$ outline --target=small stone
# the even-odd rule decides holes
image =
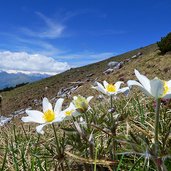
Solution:
[[[103,95],[99,95],[97,98],[97,100],[103,100],[104,98],[104,96]]]
[[[106,70],[102,73],[106,75],[107,75],[113,72],[115,70],[110,68]]]
[[[108,110],[109,113],[114,113],[115,112],[115,108],[111,108],[109,109]]]
[[[113,69],[115,67],[120,63],[116,61],[112,61],[107,64],[109,68]]]

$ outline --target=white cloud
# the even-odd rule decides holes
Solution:
[[[58,48],[54,45],[48,41],[40,39],[35,38],[25,37],[21,35],[14,34],[2,32],[0,32],[0,36],[4,41],[5,39],[4,43],[0,43],[0,51],[5,50],[3,51],[12,50],[9,48],[13,47],[13,51],[25,51],[31,53],[36,53],[41,54],[47,56],[52,56],[57,55],[63,53],[63,50],[62,50]]]
[[[13,71],[24,72],[39,73],[56,74],[64,71],[70,68],[70,67],[67,62],[59,62],[54,59],[53,58],[38,54],[29,54],[25,52],[17,52],[5,51],[1,51],[0,54],[0,70],[10,71],[13,72]]]
[[[19,45],[21,50],[24,45],[27,47],[25,51],[30,51],[28,52],[34,53],[36,50],[36,53],[42,54],[46,56],[52,56],[62,53],[63,51],[57,48],[52,44],[42,40],[36,39],[29,39],[17,37],[16,40],[21,44]],[[35,48],[30,48],[29,46],[33,47]]]
[[[55,39],[56,38],[61,37],[62,34],[65,28],[66,27],[62,24],[58,22],[53,19],[49,18],[43,14],[39,12],[36,12],[37,15],[42,19],[45,24],[45,26],[37,31],[27,28],[21,28],[22,32],[29,36],[43,38]]]
[[[95,52],[81,52],[83,53],[73,54],[65,55],[61,56],[63,60],[64,59],[77,59],[92,60],[99,60],[97,61],[102,60],[107,58],[109,57],[113,57],[111,56],[117,55],[117,53],[111,52],[93,53]]]
[[[117,55],[119,53],[109,52],[96,53],[94,52],[81,52],[83,53],[73,54],[60,55],[60,59],[62,59],[70,62],[70,64],[72,67],[76,67],[83,66],[89,64],[98,62],[106,59]]]

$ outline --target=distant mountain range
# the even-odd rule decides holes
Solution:
[[[7,71],[4,71],[0,70],[0,90],[1,90],[8,87],[14,87],[19,84],[24,83],[32,82],[40,80],[47,77],[51,76],[51,75],[43,73],[42,74],[38,73],[25,73],[19,72],[11,73]]]

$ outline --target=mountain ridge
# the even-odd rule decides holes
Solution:
[[[0,70],[0,90],[4,89],[5,88],[14,87],[19,84],[25,83],[29,83],[40,80],[44,78],[48,77],[51,75],[36,73],[31,73],[27,74],[20,72],[14,72],[10,71],[10,72],[2,70]]]

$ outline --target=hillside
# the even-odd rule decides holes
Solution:
[[[88,96],[89,95],[95,95],[97,92],[91,89],[91,86],[94,82],[94,80],[103,81],[101,80],[106,80],[110,82],[114,82],[118,80],[122,80],[125,82],[129,79],[135,78],[133,73],[134,67],[151,78],[157,76],[162,79],[166,79],[166,80],[171,78],[171,54],[167,54],[163,56],[159,55],[159,52],[156,43],[148,46],[131,51],[108,59],[103,61],[82,67],[78,68],[71,69],[63,73],[44,79],[40,81],[23,86],[10,91],[1,93],[3,97],[3,104],[2,115],[7,116],[13,113],[14,111],[31,107],[38,108],[40,101],[41,103],[41,98],[45,96],[51,99],[55,97],[57,98],[57,94],[60,89],[69,87],[74,84],[71,82],[81,82],[78,88],[74,91],[72,95],[75,94],[80,94]],[[110,61],[123,61],[126,59],[130,58],[139,52],[143,54],[139,57],[135,58],[128,62],[124,63],[123,67],[107,75],[102,73],[108,68],[107,65]],[[83,82],[85,84],[81,84]]]

